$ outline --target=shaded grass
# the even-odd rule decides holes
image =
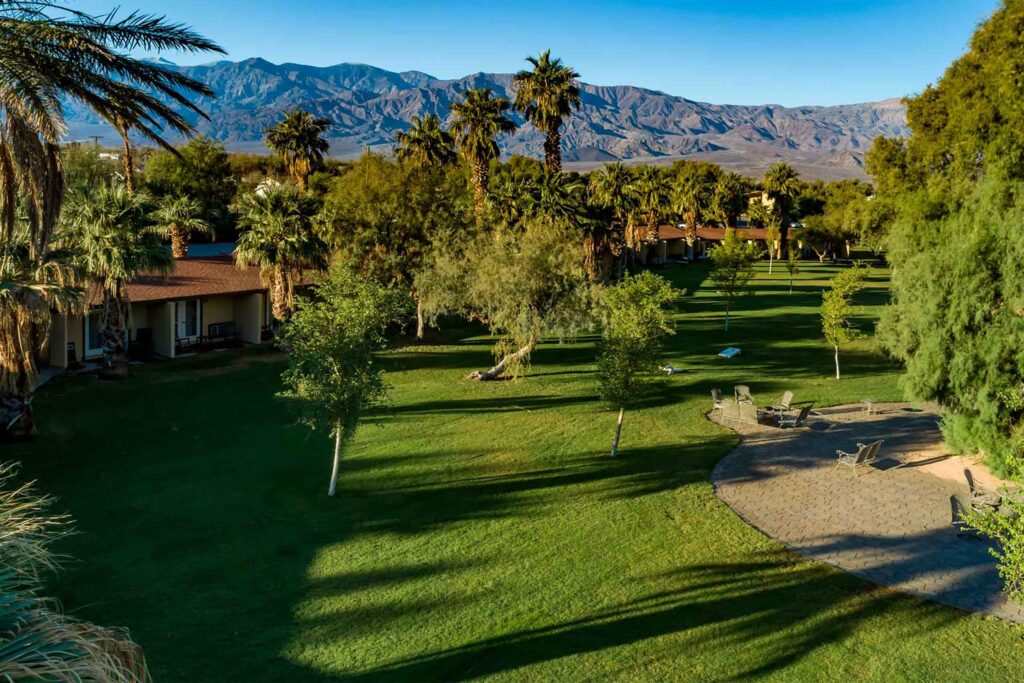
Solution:
[[[60,548],[77,559],[54,587],[70,611],[100,623],[126,625],[144,646],[157,681],[452,680],[484,677],[527,680],[628,679],[929,680],[963,675],[965,660],[977,680],[1014,680],[1024,664],[1017,628],[899,595],[789,554],[746,525],[714,497],[709,469],[737,440],[703,418],[711,389],[745,382],[765,401],[790,388],[798,400],[832,405],[862,399],[897,400],[897,370],[865,339],[844,352],[844,380],[831,380],[832,358],[817,329],[817,305],[831,268],[806,263],[790,296],[783,268],[769,279],[763,267],[751,295],[739,300],[730,333],[722,333],[722,303],[704,287],[705,266],[661,271],[688,293],[677,302],[677,334],[667,343],[663,359],[688,370],[660,381],[640,408],[627,412],[621,458],[607,458],[615,416],[596,400],[592,339],[540,345],[526,380],[481,384],[463,378],[489,361],[489,340],[470,328],[444,329],[428,345],[403,347],[387,356],[393,401],[364,428],[344,460],[338,498],[326,498],[330,443],[298,427],[278,397],[280,360],[264,351],[215,354],[142,368],[123,385],[61,377],[42,391],[37,404],[43,437],[8,452],[77,519],[82,532]],[[888,296],[884,277],[876,277],[859,301],[867,328]],[[713,355],[727,344],[743,348],[731,361]]]

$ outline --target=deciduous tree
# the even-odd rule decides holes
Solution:
[[[823,333],[826,341],[834,348],[835,378],[840,380],[840,364],[839,357],[840,347],[861,337],[862,333],[852,320],[854,310],[851,298],[862,288],[869,269],[858,264],[832,277],[830,288],[824,292],[820,313]]]
[[[754,265],[762,253],[755,243],[745,241],[737,235],[735,229],[729,228],[726,232],[723,242],[712,250],[710,256],[712,263],[710,278],[715,288],[724,299],[726,304],[725,331],[729,329],[730,316],[734,299],[742,294],[746,286],[755,274]]]

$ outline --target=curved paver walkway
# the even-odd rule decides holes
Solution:
[[[749,523],[796,552],[879,584],[966,610],[982,612],[1024,624],[1024,611],[1006,598],[993,560],[984,541],[958,536],[950,525],[949,495],[967,492],[966,486],[907,466],[882,471],[871,469],[860,475],[834,468],[835,449],[854,450],[857,442],[867,443],[883,437],[886,441],[879,458],[896,456],[910,462],[915,454],[938,449],[941,441],[934,413],[913,410],[908,404],[879,404],[879,414],[867,416],[859,405],[821,410],[822,416],[810,418],[808,429],[784,430],[761,426],[724,424],[742,435],[742,443],[716,465],[711,477],[720,498]]]

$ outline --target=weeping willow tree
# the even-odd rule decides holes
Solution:
[[[209,87],[180,73],[128,55],[134,50],[222,51],[214,43],[182,25],[167,22],[164,18],[136,13],[119,16],[115,13],[95,16],[49,2],[28,0],[0,0],[0,440],[32,434],[31,396],[36,382],[35,356],[44,345],[51,312],[66,313],[82,307],[82,289],[75,287],[74,273],[51,245],[59,220],[64,191],[59,143],[65,131],[63,105],[68,99],[82,103],[107,120],[173,150],[163,137],[165,128],[184,135],[193,131],[189,119],[204,115],[189,99],[195,95],[213,96]]]
[[[591,289],[580,247],[581,235],[551,220],[541,218],[525,222],[521,231],[504,231],[481,235],[463,250],[448,251],[435,254],[415,280],[425,313],[434,321],[441,313],[455,313],[485,323],[498,338],[493,350],[496,362],[489,370],[471,373],[473,379],[490,380],[523,374],[539,341],[545,336],[570,337],[593,326]]]

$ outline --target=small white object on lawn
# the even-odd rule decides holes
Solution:
[[[741,350],[735,347],[728,347],[722,351],[717,355],[720,357],[727,358],[731,358],[736,356],[740,354]]]
[[[670,364],[668,364],[660,368],[664,372],[665,372],[669,375],[685,372],[682,368],[678,368]]]

